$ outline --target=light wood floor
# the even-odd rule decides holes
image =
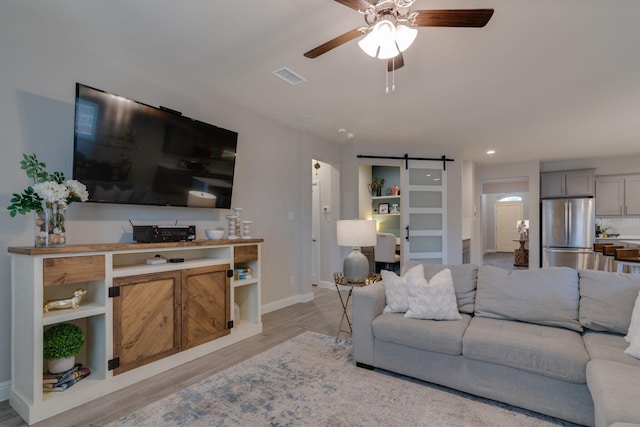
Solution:
[[[294,305],[263,315],[263,333],[171,370],[160,376],[154,377],[34,425],[39,426],[101,426],[223,370],[279,344],[306,331],[312,331],[332,336],[336,334],[342,313],[342,308],[335,290],[314,287],[314,301],[307,303]],[[8,401],[0,402],[0,426],[22,426],[26,425],[13,409],[9,406]],[[349,338],[343,332],[340,338]]]

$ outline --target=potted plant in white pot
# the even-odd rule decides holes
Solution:
[[[64,372],[72,368],[75,363],[75,356],[80,350],[84,343],[84,335],[82,329],[76,325],[69,323],[59,323],[45,330],[43,337],[43,356],[48,365],[48,371],[53,374]]]

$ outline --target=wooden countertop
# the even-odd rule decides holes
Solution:
[[[253,239],[237,239],[231,240],[227,239],[215,240],[202,240],[174,242],[146,243],[118,243],[78,244],[55,247],[9,247],[8,252],[13,254],[32,255],[42,255],[72,253],[101,252],[106,252],[168,248],[196,247],[211,246],[234,245],[252,243],[262,243],[264,239],[257,238]]]

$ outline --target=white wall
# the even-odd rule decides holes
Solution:
[[[75,83],[80,82],[153,105],[162,105],[182,112],[187,116],[239,132],[233,207],[244,207],[243,218],[253,220],[252,235],[266,239],[263,248],[263,306],[269,310],[308,298],[310,291],[311,176],[308,166],[313,156],[339,166],[340,147],[293,129],[280,125],[220,100],[205,90],[190,94],[181,89],[182,76],[165,76],[161,70],[142,69],[133,58],[120,58],[107,46],[88,46],[54,23],[35,22],[32,17],[6,8],[0,16],[0,38],[2,42],[0,68],[0,138],[2,142],[0,197],[4,206],[8,205],[12,193],[21,191],[31,183],[18,167],[23,153],[35,152],[46,163],[49,171],[62,170],[70,178],[72,167],[74,98]],[[178,218],[182,224],[195,224],[201,239],[205,228],[226,226],[225,217],[230,211],[75,203],[68,210],[68,235],[70,244],[131,241],[129,219],[139,223],[172,223]],[[0,385],[10,379],[11,296],[9,246],[31,246],[33,242],[32,215],[10,218],[6,212],[0,219]],[[295,220],[289,220],[288,212],[295,212]]]

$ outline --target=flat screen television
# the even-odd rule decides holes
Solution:
[[[179,113],[162,107],[157,108],[78,83],[76,89],[73,178],[85,184],[89,192],[89,201],[107,203],[208,208],[230,208],[232,195],[238,133],[183,116]]]

